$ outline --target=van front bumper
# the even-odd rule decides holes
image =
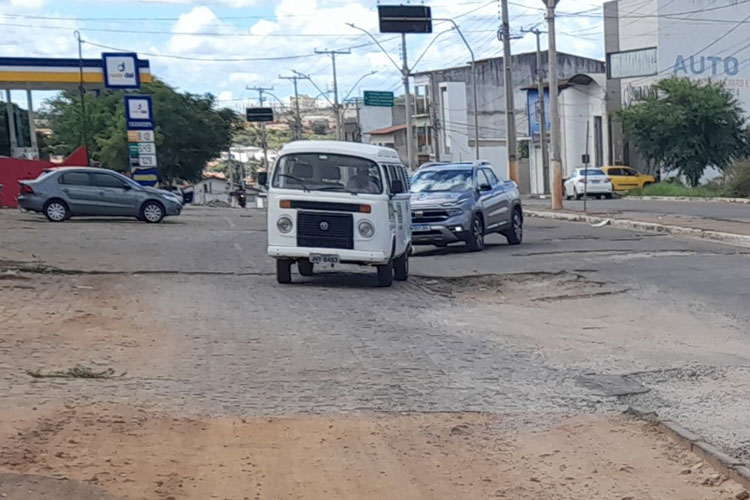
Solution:
[[[376,265],[387,263],[390,259],[390,255],[383,252],[363,251],[345,249],[327,248],[293,247],[277,246],[268,246],[268,255],[274,258],[279,259],[288,258],[292,259],[307,258],[314,254],[325,255],[338,255],[341,263],[363,263]]]

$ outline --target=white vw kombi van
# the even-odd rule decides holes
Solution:
[[[396,152],[390,148],[338,141],[296,141],[285,146],[266,180],[268,187],[268,254],[276,260],[277,279],[280,284],[292,281],[291,268],[295,262],[301,275],[312,276],[316,265],[354,264],[376,266],[379,286],[390,286],[393,279],[408,280],[408,258],[411,247],[411,213],[406,172]]]

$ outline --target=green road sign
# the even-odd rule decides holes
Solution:
[[[394,92],[376,91],[364,91],[364,106],[390,107],[394,106]]]

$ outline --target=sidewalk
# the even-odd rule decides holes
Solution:
[[[724,203],[652,200],[589,200],[587,212],[583,212],[583,201],[565,201],[563,211],[553,211],[549,208],[550,200],[528,199],[524,203],[527,216],[599,224],[607,223],[622,228],[643,231],[661,232],[676,235],[707,239],[745,246],[750,246],[750,206],[740,204],[730,207]]]

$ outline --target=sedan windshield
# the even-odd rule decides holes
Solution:
[[[437,170],[417,172],[411,180],[411,192],[459,192],[471,190],[473,183],[471,169],[461,169],[459,170]]]
[[[376,163],[362,158],[333,154],[311,153],[288,154],[281,158],[274,172],[272,187],[309,191],[335,191],[348,192],[354,194],[377,194],[382,193],[383,185],[379,167]]]

